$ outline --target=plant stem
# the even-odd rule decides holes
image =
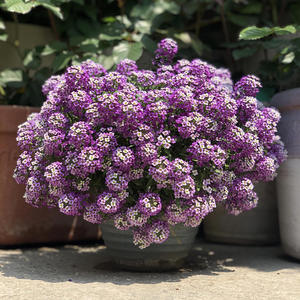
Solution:
[[[278,19],[278,23],[280,26],[280,22],[285,9],[285,7],[287,3],[287,2],[286,0],[282,0],[280,9]]]
[[[231,49],[230,49],[228,45],[230,42],[230,41],[227,24],[225,16],[224,7],[224,2],[223,0],[220,4],[221,13],[221,17],[222,25],[224,33],[227,46],[226,45],[227,52],[227,56],[229,67],[232,73],[234,70],[234,65],[232,61]]]
[[[278,21],[277,6],[276,4],[277,0],[269,0],[269,1],[271,5],[272,13],[272,17],[274,25],[278,26],[276,25],[278,25]]]
[[[124,20],[123,20],[125,12],[124,5],[125,7],[125,1],[127,0],[117,0],[119,9],[120,11],[121,16],[122,20],[123,25],[124,24]]]
[[[54,17],[53,12],[48,9],[47,11],[50,22],[51,27],[55,38],[56,40],[60,40],[59,34],[57,30],[57,27],[56,26]]]
[[[19,23],[18,18],[16,13],[12,13],[13,21],[14,19],[15,31],[15,37],[13,45],[15,48],[18,54],[22,61],[23,61],[23,56],[20,50],[19,45],[20,47],[19,36]]]
[[[201,21],[205,12],[206,5],[203,5],[202,7],[201,3],[200,3],[197,10],[196,19],[196,23],[195,34],[198,38],[199,36],[201,25]]]

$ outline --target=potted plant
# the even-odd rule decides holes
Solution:
[[[91,61],[84,62],[79,66],[69,67],[64,75],[52,77],[42,86],[47,98],[39,114],[34,114],[20,127],[17,140],[22,150],[14,175],[18,183],[26,184],[25,201],[36,207],[44,206],[58,206],[61,212],[68,215],[82,215],[85,220],[100,224],[104,240],[115,264],[124,268],[145,269],[168,269],[181,267],[197,231],[194,229],[186,240],[182,240],[182,236],[187,236],[189,227],[196,228],[208,213],[213,210],[217,202],[223,202],[228,211],[235,214],[256,207],[257,197],[251,180],[270,180],[274,178],[276,169],[283,159],[281,142],[275,134],[275,127],[280,115],[274,109],[258,107],[253,96],[259,85],[258,79],[250,75],[233,86],[229,71],[216,68],[198,59],[192,61],[180,60],[173,64],[172,59],[177,51],[177,44],[169,38],[160,42],[153,61],[154,70],[138,70],[135,62],[125,59],[118,64],[116,71],[108,73],[102,66]]]
[[[44,208],[39,211],[22,201],[25,190],[23,186],[17,185],[12,176],[18,157],[21,153],[16,141],[18,126],[25,121],[31,113],[38,113],[45,98],[41,91],[41,86],[47,78],[52,74],[49,66],[41,68],[42,64],[42,58],[39,54],[45,47],[44,43],[51,41],[51,29],[46,27],[26,25],[25,31],[23,25],[19,24],[17,15],[13,14],[14,23],[3,22],[0,15],[0,27],[1,61],[5,59],[11,63],[10,57],[18,62],[14,66],[1,63],[0,84],[0,208],[0,247],[20,244],[62,242],[78,240],[97,240],[101,236],[98,226],[86,222],[77,218],[60,214],[57,209],[51,210]],[[7,14],[6,9],[11,1],[4,2],[0,1],[1,8],[0,13]],[[32,6],[33,2],[25,4],[21,1],[17,5],[16,1],[12,4],[20,8],[24,6]],[[36,36],[46,32],[50,37],[39,40]],[[29,27],[30,35],[35,35],[26,41],[26,35]],[[31,47],[30,51],[25,49],[23,45]],[[17,59],[10,53],[18,53]],[[4,66],[12,68],[3,70]],[[36,52],[36,47],[40,52]]]
[[[282,139],[288,152],[288,158],[278,170],[278,177],[276,183],[278,198],[279,221],[281,241],[284,249],[286,253],[296,258],[300,259],[300,239],[298,229],[300,225],[298,216],[300,209],[298,202],[298,192],[299,194],[297,179],[300,174],[298,173],[299,157],[299,146],[298,127],[300,112],[298,108],[300,103],[299,72],[299,60],[300,54],[299,47],[300,43],[299,32],[299,26],[290,25],[283,28],[276,27],[270,28],[266,27],[262,28],[253,27],[247,28],[241,32],[241,38],[257,40],[263,38],[262,43],[277,44],[277,48],[270,60],[269,65],[273,67],[269,69],[269,77],[273,82],[274,87],[279,93],[275,94],[271,100],[270,104],[278,109],[282,113],[282,118],[278,124],[278,132]],[[284,39],[275,36],[279,35],[288,36]],[[266,41],[267,38],[275,35],[272,40]],[[289,82],[286,85],[285,81]]]
[[[298,26],[289,25],[284,27],[265,27],[259,28],[255,26],[248,27],[241,31],[239,38],[244,48],[237,50],[240,53],[246,53],[250,49],[257,51],[263,49],[267,55],[261,62],[258,74],[260,75],[264,84],[264,88],[273,91],[269,96],[264,98],[269,101],[275,92],[291,86],[291,82],[296,81],[299,76],[298,70],[299,42],[299,35],[297,32]],[[261,183],[256,184],[261,196],[261,198],[265,200],[260,202],[257,210],[246,212],[235,220],[232,216],[228,216],[220,209],[206,219],[204,223],[204,231],[206,236],[209,240],[223,242],[242,244],[270,244],[279,242],[279,228],[277,218],[277,196],[274,192],[275,188],[275,182]],[[286,134],[282,134],[280,127],[286,121],[282,120],[279,124],[278,131],[285,145],[287,143]],[[277,107],[283,114],[283,120],[285,116],[280,106],[286,106],[287,101],[278,102],[275,106],[273,100],[270,105]],[[213,218],[218,214],[219,218],[219,223],[213,222]],[[256,224],[249,229],[248,223]]]

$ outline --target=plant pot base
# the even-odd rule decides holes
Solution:
[[[152,244],[148,247],[144,249],[139,249],[133,242],[132,230],[121,231],[114,227],[112,219],[100,225],[103,239],[111,259],[112,264],[117,268],[134,271],[147,272],[164,271],[182,268],[193,244],[198,228],[186,227],[182,225],[177,225],[171,228],[177,237],[173,236],[171,232],[169,238],[164,242],[160,244]]]

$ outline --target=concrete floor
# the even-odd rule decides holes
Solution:
[[[105,246],[98,244],[47,246],[32,248],[0,249],[0,299],[32,299],[36,300],[45,299],[86,299],[90,300],[97,299],[156,299],[199,299],[203,300],[234,299],[260,300],[269,299],[295,300],[300,299],[300,261],[289,257],[284,254],[280,245],[259,247],[225,245],[208,243],[200,237],[198,237],[183,269],[177,271],[158,273],[140,273],[114,269],[109,262],[109,257]]]

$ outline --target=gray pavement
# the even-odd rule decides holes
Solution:
[[[100,244],[52,246],[33,248],[4,249],[0,250],[0,299],[32,299],[36,300],[51,299],[86,299],[90,300],[97,299],[156,299],[199,299],[203,300],[234,299],[261,300],[265,299],[300,300],[300,261],[289,257],[285,255],[280,245],[260,247],[238,246],[215,244],[209,243],[198,236],[194,247],[183,269],[177,271],[158,273],[140,273],[114,269],[109,262],[109,257],[105,246]]]

